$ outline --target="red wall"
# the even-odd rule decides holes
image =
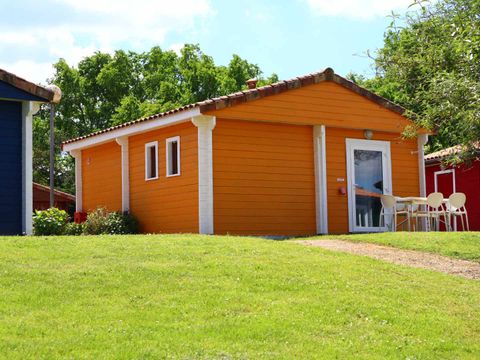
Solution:
[[[461,165],[455,168],[455,175],[456,191],[465,193],[467,198],[466,206],[468,213],[470,228],[471,231],[480,231],[480,161],[475,161],[471,166]],[[439,164],[426,165],[426,184],[427,194],[435,191],[434,184],[434,173],[441,170]],[[442,192],[446,198],[450,195],[449,190],[451,186],[450,181],[451,176],[439,175],[438,190]],[[452,167],[446,167],[444,170],[452,169]],[[461,224],[457,229],[461,230]],[[458,220],[458,224],[460,224],[460,220]]]
[[[50,207],[49,196],[49,192],[35,187],[33,189],[33,210],[45,210]],[[63,197],[56,194],[55,197],[55,206],[59,209],[64,210],[68,212],[74,210],[75,205],[75,201],[67,199]]]

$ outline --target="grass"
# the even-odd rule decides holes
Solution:
[[[403,249],[417,250],[427,252],[434,253],[450,257],[480,262],[480,232],[419,232],[415,233],[401,232],[393,233],[367,234],[338,235],[325,237],[346,240],[354,242],[365,242],[391,246]]]
[[[476,358],[480,353],[480,282],[423,270],[399,266],[370,259],[292,243],[242,237],[209,237],[194,235],[165,235],[161,236],[106,236],[100,237],[0,238],[0,356],[10,359],[46,358],[107,359],[273,359],[356,358],[443,359]]]

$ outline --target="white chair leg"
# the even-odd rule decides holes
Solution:
[[[464,221],[463,214],[460,214],[460,216],[462,227],[462,231],[465,231],[465,225]]]
[[[465,218],[467,227],[467,231],[470,231],[469,227],[468,214],[466,210],[465,211]]]

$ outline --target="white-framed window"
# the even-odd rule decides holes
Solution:
[[[180,175],[180,136],[168,138],[166,140],[166,176],[169,177],[176,176]]]
[[[158,141],[153,141],[155,142],[150,142],[145,144],[145,180],[151,180],[158,179]]]

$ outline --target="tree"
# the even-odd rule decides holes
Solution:
[[[179,55],[172,51],[164,51],[159,47],[153,47],[150,51],[143,53],[115,51],[113,55],[97,52],[79,62],[78,66],[70,66],[63,58],[54,64],[55,74],[48,82],[56,84],[62,89],[63,99],[56,109],[55,130],[56,147],[55,182],[57,187],[69,192],[74,192],[74,168],[72,158],[61,153],[60,146],[62,141],[84,135],[109,127],[192,103],[246,89],[245,80],[254,77],[258,78],[260,85],[278,81],[276,74],[264,79],[260,68],[235,54],[227,67],[215,65],[213,58],[203,53],[198,45],[186,44]],[[34,158],[34,181],[48,184],[48,151],[49,147],[48,128],[49,111],[45,106],[34,120],[33,128]]]
[[[417,0],[414,4],[416,11],[408,13],[401,18],[395,17],[384,35],[384,45],[374,56],[376,75],[372,80],[352,75],[353,80],[381,95],[409,109],[409,114],[416,119],[416,124],[436,131],[436,136],[432,137],[428,149],[432,151],[462,143],[467,149],[459,160],[468,159],[474,153],[473,148],[480,137],[480,0],[441,0],[434,2]]]

